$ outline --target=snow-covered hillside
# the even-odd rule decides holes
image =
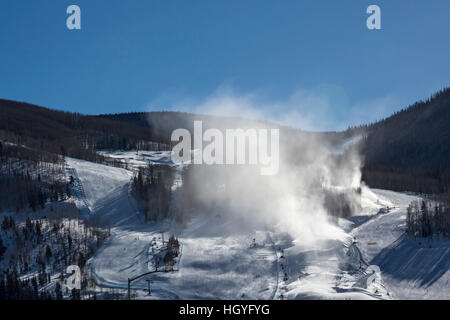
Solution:
[[[153,254],[163,246],[162,237],[173,233],[181,242],[181,251],[174,272],[163,272],[151,274],[132,283],[133,294],[140,299],[349,299],[449,298],[449,244],[444,242],[436,243],[422,243],[404,238],[406,206],[418,196],[379,190],[362,189],[362,212],[348,219],[338,219],[337,224],[348,236],[343,240],[326,240],[313,246],[296,242],[287,234],[267,227],[254,230],[243,227],[238,218],[226,219],[221,215],[199,216],[192,219],[182,228],[172,221],[167,220],[156,224],[144,224],[129,193],[132,171],[67,158],[69,173],[73,174],[80,192],[76,194],[78,204],[88,214],[111,224],[112,237],[89,262],[99,286],[116,288],[125,291],[127,287],[127,279],[154,270]],[[171,163],[167,153],[146,152],[137,154],[133,152],[122,153],[117,152],[113,156],[127,160],[132,165],[130,169],[149,163]],[[152,296],[145,291],[149,277],[152,281]],[[369,279],[374,269],[371,265],[377,265],[382,271]]]
[[[406,223],[406,209],[409,204],[418,197],[414,195],[383,190],[374,190],[375,194],[381,199],[391,202],[393,207],[389,212],[376,215],[368,222],[356,228],[352,233],[357,239],[359,247],[365,260],[380,267],[384,281],[390,290],[394,298],[399,299],[450,299],[450,244],[448,240],[413,239],[405,235]]]

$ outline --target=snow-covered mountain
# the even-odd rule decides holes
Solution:
[[[181,250],[174,272],[155,273],[131,283],[133,295],[140,299],[365,299],[450,298],[448,288],[450,259],[448,242],[425,242],[408,239],[404,237],[406,208],[412,200],[420,198],[415,195],[362,188],[362,211],[349,218],[340,218],[334,223],[346,235],[341,239],[319,241],[312,246],[293,240],[289,234],[268,226],[253,230],[245,229],[238,218],[228,219],[221,215],[198,216],[192,219],[182,228],[170,219],[154,224],[144,224],[133,199],[129,194],[131,171],[73,159],[67,159],[67,166],[71,172],[76,172],[76,179],[84,191],[76,195],[78,205],[88,207],[86,214],[97,216],[111,223],[112,236],[99,252],[88,262],[92,270],[99,287],[113,288],[126,293],[129,278],[154,270],[154,255],[163,247],[162,238],[174,233],[181,242]],[[126,158],[136,165],[148,162],[170,164],[167,154],[147,152],[140,155],[135,152],[116,152],[111,156]],[[152,279],[152,296],[146,292],[148,278]]]
[[[148,121],[148,113],[105,116],[86,116],[61,112],[0,99],[0,186],[4,196],[0,198],[0,218],[6,223],[0,232],[0,257],[6,256],[0,268],[21,281],[40,276],[42,283],[31,288],[36,292],[55,291],[58,283],[64,280],[62,267],[72,263],[83,264],[87,287],[84,298],[125,298],[129,292],[132,298],[149,299],[449,299],[450,244],[448,240],[413,238],[405,234],[407,206],[413,201],[422,199],[420,195],[369,188],[362,183],[397,190],[416,190],[428,193],[447,192],[448,172],[402,162],[409,154],[408,143],[414,139],[415,162],[430,158],[441,167],[448,161],[443,141],[448,138],[447,129],[439,131],[429,124],[438,121],[444,128],[449,94],[448,88],[431,99],[376,124],[339,133],[308,133],[284,127],[280,150],[283,155],[280,178],[255,179],[246,169],[221,176],[223,182],[201,174],[191,181],[191,195],[202,192],[197,198],[207,210],[192,209],[180,220],[184,185],[183,167],[172,163],[168,132],[191,122],[197,115],[177,113],[157,113]],[[138,175],[149,164],[173,170],[168,193],[170,206],[162,216],[149,222],[133,189]],[[201,116],[210,126],[225,125],[222,118]],[[169,241],[178,241],[169,263],[161,263],[169,253]],[[433,141],[433,151],[420,152],[440,131],[442,140]],[[160,199],[146,198],[147,208],[161,206]],[[232,118],[227,122],[247,127],[248,120]],[[366,164],[356,146],[360,143],[365,143]],[[344,204],[331,216],[326,213],[340,201]],[[417,128],[427,127],[426,134],[417,141]],[[153,178],[142,175],[141,186]],[[396,134],[399,124],[407,128]],[[406,163],[407,167],[391,167],[400,163]],[[63,292],[63,298],[70,298],[70,292]],[[349,205],[348,201],[357,200],[358,205]],[[327,201],[325,192],[330,193],[332,199]],[[262,127],[274,124],[257,122]],[[151,296],[147,290],[151,279]],[[10,224],[11,215],[17,220]]]

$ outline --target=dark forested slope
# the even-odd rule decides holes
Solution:
[[[450,87],[437,93],[427,100],[418,102],[408,108],[404,109],[390,117],[367,127],[368,137],[367,135],[365,152],[367,159],[382,165],[386,165],[409,168],[416,168],[438,170],[450,170]]]
[[[210,128],[224,129],[229,128],[280,128],[281,145],[287,146],[293,156],[302,154],[301,145],[306,141],[314,141],[313,137],[333,144],[355,135],[364,135],[362,152],[365,162],[363,170],[363,179],[369,186],[403,191],[407,190],[428,193],[444,193],[450,191],[450,87],[438,92],[426,101],[420,101],[379,122],[350,129],[344,132],[311,133],[262,121],[175,112],[128,113],[108,115],[86,116],[74,113],[56,111],[29,104],[0,99],[0,140],[26,145],[41,150],[85,159],[99,161],[98,156],[93,149],[144,149],[155,148],[151,141],[157,142],[157,148],[169,148],[171,132],[178,128],[185,128],[193,132],[193,120],[203,120],[203,130]]]
[[[193,120],[202,120],[204,129],[212,127],[220,129],[229,128],[266,127],[279,127],[281,144],[294,149],[312,137],[322,137],[321,142],[326,141],[332,144],[355,135],[363,135],[362,152],[364,159],[363,178],[366,183],[373,187],[383,188],[401,191],[406,190],[427,193],[440,193],[449,192],[450,188],[450,87],[438,92],[426,101],[420,101],[378,122],[350,129],[344,132],[312,133],[276,125],[270,122],[254,121],[236,118],[226,118],[175,112],[158,112],[105,115],[98,116],[107,119],[146,127],[159,132],[168,140],[172,131],[177,128],[185,128],[192,132]],[[297,150],[294,154],[301,154],[301,150]]]
[[[0,99],[0,140],[7,141],[19,145],[25,145],[32,148],[58,154],[67,155],[93,161],[97,161],[102,157],[91,151],[95,149],[128,149],[145,148],[151,141],[156,142],[160,141],[156,131],[131,124],[122,122],[117,122],[92,116],[87,116],[75,113],[52,110],[30,104]]]
[[[450,87],[438,92],[426,101],[420,101],[407,108],[400,111],[388,118],[373,124],[350,130],[364,132],[365,138],[363,152],[365,159],[364,178],[371,186],[400,190],[405,190],[430,193],[449,192],[450,181]]]

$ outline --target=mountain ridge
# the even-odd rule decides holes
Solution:
[[[449,193],[450,186],[450,87],[439,91],[426,100],[417,102],[377,122],[347,129],[346,131],[309,132],[263,120],[253,120],[236,117],[223,117],[172,111],[134,112],[115,114],[88,115],[54,110],[26,103],[0,99],[0,139],[5,140],[12,139],[23,141],[45,151],[61,154],[62,153],[87,160],[100,156],[95,153],[95,149],[135,149],[155,148],[150,142],[158,144],[158,148],[170,148],[170,136],[172,131],[179,128],[185,128],[193,132],[193,120],[202,120],[204,129],[211,128],[223,129],[228,128],[279,128],[282,132],[281,139],[294,148],[299,141],[313,137],[325,137],[324,141],[332,144],[359,135],[364,136],[361,151],[364,158],[363,179],[372,187],[385,188],[397,191],[412,191],[428,193]],[[61,146],[66,146],[63,152]]]

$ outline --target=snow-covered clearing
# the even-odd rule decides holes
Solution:
[[[171,151],[99,151],[98,153],[109,157],[123,162],[128,164],[130,169],[137,168],[150,164],[159,164],[174,165],[171,159]]]

